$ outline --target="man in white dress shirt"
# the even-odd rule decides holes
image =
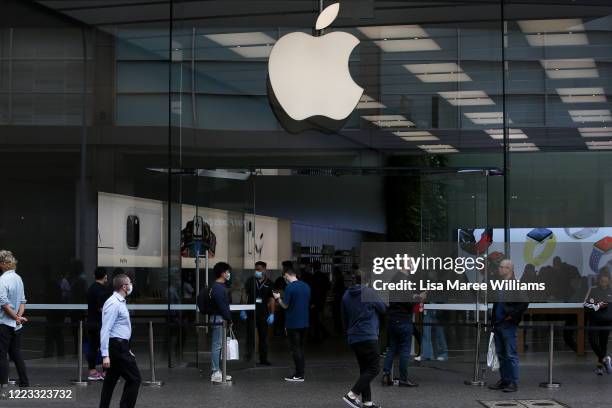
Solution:
[[[0,285],[0,386],[5,387],[8,385],[8,354],[10,347],[14,340],[15,332],[15,328],[28,320],[19,313],[23,313],[22,303],[25,303],[24,286],[22,280],[15,271],[17,266],[17,260],[10,251],[0,250]]]
[[[134,354],[130,350],[129,341],[131,337],[131,325],[129,313],[126,304],[126,297],[132,293],[133,286],[130,278],[124,274],[114,276],[113,283],[114,292],[104,304],[102,312],[102,327],[100,333],[100,347],[103,360],[103,365],[107,370],[104,380],[101,395],[100,408],[108,408],[110,403],[115,385],[120,377],[124,377],[125,383],[120,403],[120,408],[133,408],[136,404],[141,378]]]

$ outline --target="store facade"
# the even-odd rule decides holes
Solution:
[[[84,2],[4,1],[0,40],[0,133],[5,200],[0,207],[0,247],[15,251],[36,322],[28,341],[46,338],[45,347],[35,347],[45,356],[59,353],[44,322],[62,322],[67,351],[73,345],[72,328],[83,317],[84,293],[96,266],[125,270],[136,280],[132,308],[142,327],[137,338],[146,345],[146,321],[155,321],[157,342],[167,350],[169,365],[193,361],[207,340],[195,326],[200,320],[194,306],[197,288],[210,281],[205,265],[225,260],[233,266],[232,299],[234,311],[251,310],[242,287],[259,259],[266,262],[272,278],[278,277],[281,261],[321,262],[324,273],[339,271],[349,278],[352,265],[357,264],[362,241],[458,241],[458,230],[472,229],[476,237],[486,228],[494,228],[496,240],[509,240],[514,230],[599,228],[593,240],[611,235],[612,215],[612,121],[608,96],[612,75],[612,7],[602,1],[342,1],[339,15],[323,33],[314,29],[318,16],[330,1],[228,1]],[[316,36],[344,32],[358,39],[348,62],[351,78],[364,92],[345,121],[289,121],[271,95],[269,56],[281,37],[296,32]],[[185,230],[196,215],[202,216],[216,235],[216,249],[198,265]],[[333,88],[339,81],[318,76]],[[304,68],[286,64],[288,72]],[[580,271],[587,278],[594,271]]]

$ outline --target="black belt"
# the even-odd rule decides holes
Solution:
[[[125,339],[112,337],[108,340],[111,341],[121,343],[129,343],[129,340]]]

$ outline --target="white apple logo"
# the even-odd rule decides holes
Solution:
[[[348,117],[355,108],[364,90],[354,82],[350,74],[348,65],[350,54],[359,41],[355,36],[344,32],[335,32],[317,37],[294,31],[284,36],[277,41],[271,52],[269,59],[269,76],[272,89],[277,100],[286,113],[294,120],[299,121],[318,115],[341,121]],[[339,11],[339,2],[329,6],[318,16],[316,30],[324,29],[334,21]]]

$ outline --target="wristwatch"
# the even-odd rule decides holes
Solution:
[[[582,228],[577,231],[573,232],[571,232],[572,228],[564,228],[565,233],[572,238],[579,240],[585,239],[590,237],[598,232],[599,228],[595,227],[590,227],[588,228]]]
[[[535,228],[528,233],[524,248],[524,259],[527,263],[532,264],[537,267],[541,265],[551,257],[556,247],[556,238],[554,234],[550,229],[544,228]],[[535,255],[536,250],[539,250],[539,254]]]
[[[593,244],[593,248],[590,257],[589,261],[589,265],[592,271],[596,273],[599,271],[599,264],[603,256],[608,253],[612,250],[612,236],[606,236]]]

